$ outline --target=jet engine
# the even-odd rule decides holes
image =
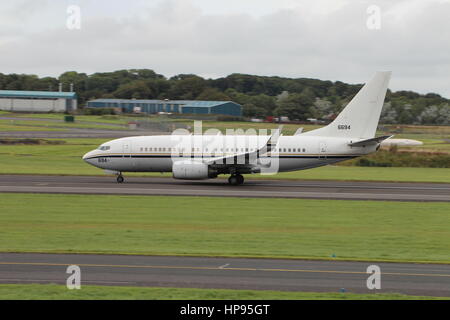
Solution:
[[[208,165],[204,163],[199,161],[187,160],[178,161],[174,162],[172,168],[173,178],[177,179],[196,180],[201,180],[206,179],[213,178],[217,177],[217,172],[209,167]]]

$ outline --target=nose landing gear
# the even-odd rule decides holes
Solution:
[[[124,181],[124,179],[121,173],[117,176],[117,183],[123,183]]]
[[[234,174],[229,177],[228,181],[230,185],[240,185],[244,183],[244,177],[240,174]]]

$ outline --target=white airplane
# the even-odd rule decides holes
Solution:
[[[293,136],[282,136],[279,129],[269,135],[208,135],[200,134],[127,137],[106,142],[97,149],[84,154],[83,160],[92,165],[116,174],[118,183],[124,182],[122,172],[172,172],[174,179],[198,180],[215,178],[221,174],[231,175],[228,180],[231,185],[238,185],[244,182],[243,174],[268,173],[302,170],[331,164],[371,153],[379,149],[381,142],[391,136],[375,137],[376,131],[385,97],[391,72],[377,72],[373,78],[365,85],[342,111],[333,122],[324,127],[306,132],[298,132]]]

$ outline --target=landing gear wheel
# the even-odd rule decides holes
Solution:
[[[236,175],[233,175],[229,177],[228,180],[229,184],[232,185],[238,185],[239,183],[238,184],[238,179]]]
[[[231,175],[228,180],[229,184],[232,185],[240,185],[244,183],[244,177],[242,175],[238,174],[236,175]]]
[[[124,179],[122,175],[118,175],[117,178],[117,182],[119,183],[123,183],[124,181]]]

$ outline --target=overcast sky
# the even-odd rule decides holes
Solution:
[[[21,73],[56,76],[68,70],[90,73],[132,68],[149,68],[167,76],[183,73],[191,73],[214,78],[236,73],[293,77],[306,77],[363,84],[376,70],[393,70],[390,88],[394,90],[412,90],[423,93],[436,92],[450,99],[450,0],[306,0],[131,0],[125,1],[99,0],[15,0],[0,2],[0,73]],[[81,10],[81,29],[67,28],[67,20],[72,16],[66,12],[69,5],[77,5]],[[367,24],[368,18],[375,27],[373,12],[366,12],[372,4],[380,8],[380,29],[368,29]]]

